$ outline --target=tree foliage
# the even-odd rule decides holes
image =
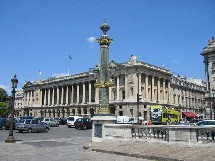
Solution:
[[[8,115],[10,112],[9,105],[6,101],[8,96],[6,91],[4,89],[0,88],[0,117],[4,117],[8,116]]]
[[[6,100],[8,96],[7,92],[2,88],[0,88],[0,102],[6,102]]]

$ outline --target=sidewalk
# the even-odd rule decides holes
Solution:
[[[84,146],[84,148],[89,150],[106,153],[113,154],[129,156],[133,157],[153,160],[164,161],[215,161],[215,143],[210,143],[206,144],[202,143],[192,145],[180,143],[170,143],[161,141],[153,140],[155,139],[147,140],[138,140],[133,139],[135,140],[125,141],[118,141],[112,142],[114,141],[98,142],[92,142],[91,144]]]

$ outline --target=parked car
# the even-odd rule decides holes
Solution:
[[[92,123],[90,119],[88,118],[81,118],[77,119],[74,123],[75,128],[78,129],[86,129],[84,130],[92,128]]]
[[[0,129],[5,130],[6,128],[6,124],[7,118],[0,118]]]
[[[215,120],[204,120],[199,122],[198,121],[197,126],[215,126]]]
[[[45,123],[50,126],[53,127],[59,127],[59,122],[51,118],[44,118],[41,122]]]
[[[7,118],[6,123],[6,130],[10,129],[10,118]],[[18,121],[15,117],[13,120],[13,128],[15,131],[15,125]]]
[[[82,118],[84,117],[78,116],[68,116],[67,121],[67,125],[69,128],[74,127],[74,123],[77,119]]]
[[[50,129],[51,128],[47,125],[43,123],[38,120],[34,119],[25,119],[23,120],[19,120],[18,124],[17,122],[16,125],[16,129],[20,132],[27,131],[29,133],[34,132],[32,131],[39,132],[48,132]]]
[[[55,120],[60,124],[60,122],[61,118],[57,117],[52,118]]]
[[[67,118],[61,118],[60,123],[59,121],[60,125],[67,125]]]
[[[18,117],[18,120],[20,120],[23,119],[21,120],[26,119],[33,119],[35,117],[31,116],[22,116]]]

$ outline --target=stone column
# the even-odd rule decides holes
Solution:
[[[79,84],[77,84],[77,102],[75,103],[79,103]]]
[[[29,95],[30,95],[28,90],[27,93],[27,106],[29,106]]]
[[[129,98],[128,97],[128,74],[125,74],[125,99]]]
[[[91,101],[91,90],[92,92],[91,82],[89,82],[89,104]]]
[[[43,100],[42,102],[43,98],[43,90],[41,88],[39,91],[40,104],[41,107],[43,104]]]
[[[141,73],[138,73],[138,92],[141,96],[142,95],[141,90]]]
[[[145,98],[148,99],[149,98],[148,95],[148,75],[146,75],[145,78]]]
[[[152,100],[154,100],[154,76],[152,76],[152,90],[151,88],[152,96]]]
[[[157,91],[158,89],[157,94],[158,95],[157,99],[160,100],[160,78],[158,76],[158,87]]]
[[[48,97],[48,105],[50,105],[50,89],[47,89],[48,95],[47,93]]]
[[[68,97],[69,88],[68,90],[68,86],[67,84],[66,91],[66,105],[68,105],[68,99],[69,95]]]
[[[52,91],[52,105],[56,104],[55,103],[54,99],[55,99],[54,95],[55,97],[55,91],[53,86]]]
[[[165,79],[163,79],[163,100],[166,100],[165,91]]]
[[[85,91],[86,93],[85,88],[85,83],[83,81],[83,92],[82,103],[85,103]]]
[[[44,104],[46,107],[47,103],[47,98],[46,100],[47,94],[47,89],[43,90],[45,91],[44,98]]]
[[[112,87],[109,87],[108,91],[109,89],[109,101],[112,100],[112,94],[111,96]]]
[[[71,94],[71,104],[74,103],[74,85],[72,85]]]
[[[30,108],[32,105],[32,98],[33,94],[32,96],[33,91],[31,89],[30,94]]]
[[[171,102],[172,102],[171,98],[171,94],[170,81],[168,79],[168,101]]]
[[[59,93],[59,87],[57,87],[57,105],[59,105],[59,98],[60,100]]]
[[[117,89],[116,87],[117,93],[117,100],[119,100],[119,76],[117,76]]]
[[[98,103],[99,103],[99,88],[95,88],[95,102]],[[95,112],[96,112],[96,111],[95,110]]]
[[[63,101],[64,99],[64,87],[62,85],[61,98],[61,105],[65,104],[64,103]]]

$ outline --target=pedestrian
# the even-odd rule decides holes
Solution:
[[[152,121],[150,119],[148,122],[148,125],[152,125]]]

